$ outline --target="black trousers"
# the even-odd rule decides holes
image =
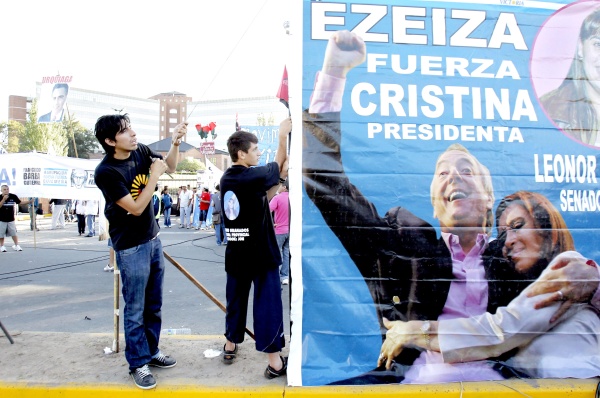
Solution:
[[[85,234],[85,228],[86,224],[85,219],[85,215],[81,214],[77,214],[78,230],[79,234]]]
[[[233,276],[227,273],[226,292],[227,306],[225,336],[230,342],[239,343],[244,341],[249,296],[251,285],[254,284],[253,309],[253,324],[257,351],[268,353],[280,352],[285,345],[283,325],[283,309],[281,297],[281,287],[278,267],[269,270],[253,276]]]

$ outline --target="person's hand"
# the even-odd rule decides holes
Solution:
[[[157,158],[153,158],[152,163],[150,167],[150,171],[151,175],[155,175],[159,177],[166,172],[167,168],[167,165],[165,161],[161,159]]]
[[[397,321],[390,321],[384,317],[383,319],[384,326],[389,330],[386,333],[386,340],[383,342],[377,364],[377,368],[385,364],[385,369],[390,369],[393,359],[401,353],[404,348],[412,345],[414,338],[419,335],[417,324],[420,322],[414,321],[409,322]]]
[[[289,117],[285,119],[280,123],[279,134],[279,139],[281,140],[282,138],[287,140],[287,138],[289,134],[292,130],[292,122],[291,117]]]
[[[586,263],[587,260],[578,253],[574,252],[565,252],[560,254],[550,263],[549,267],[550,271],[542,275],[530,288],[527,296],[532,297],[546,293],[556,293],[536,303],[535,308],[538,309],[546,307],[558,301],[565,301],[553,315],[550,322],[554,322],[570,308],[575,303],[586,302],[590,300],[598,288],[600,281],[598,270],[596,266],[591,266]]]
[[[322,72],[328,75],[339,78],[345,78],[347,74],[350,70],[363,62],[366,58],[366,46],[362,38],[355,34],[346,30],[334,32],[329,40],[325,54],[323,65]]]
[[[187,132],[188,121],[178,124],[173,130],[172,139],[173,145],[178,146],[179,146],[183,137]]]

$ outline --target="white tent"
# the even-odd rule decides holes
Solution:
[[[216,184],[219,184],[221,178],[224,172],[221,170],[208,159],[208,157],[205,157],[205,162],[206,168],[202,173],[198,173],[197,180],[199,188],[207,187],[212,193]]]

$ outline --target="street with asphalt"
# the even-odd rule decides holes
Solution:
[[[30,231],[28,219],[17,221],[19,242],[24,251],[19,252],[13,251],[10,237],[5,242],[8,252],[0,254],[0,319],[8,330],[27,331],[84,333],[112,333],[114,323],[113,319],[114,295],[113,273],[103,271],[108,262],[108,249],[106,241],[99,241],[98,237],[78,236],[76,223],[68,221],[64,229],[51,230],[51,218],[45,217],[38,221],[39,232]],[[224,305],[225,301],[225,281],[224,260],[225,246],[217,246],[213,230],[180,229],[174,221],[172,229],[161,228],[160,235],[164,251],[178,263]],[[191,329],[191,335],[222,335],[224,331],[224,312],[214,303],[177,268],[165,259],[165,271],[163,315],[163,329]],[[285,333],[289,335],[289,311],[288,286],[282,286],[282,295],[286,322]],[[251,315],[247,327],[252,330]],[[120,309],[124,305],[121,298]]]

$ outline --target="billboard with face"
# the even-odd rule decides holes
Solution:
[[[58,76],[43,77],[39,99],[38,97],[38,123],[49,123],[62,121],[66,114],[66,108],[69,91],[69,86],[72,80],[72,76]]]

